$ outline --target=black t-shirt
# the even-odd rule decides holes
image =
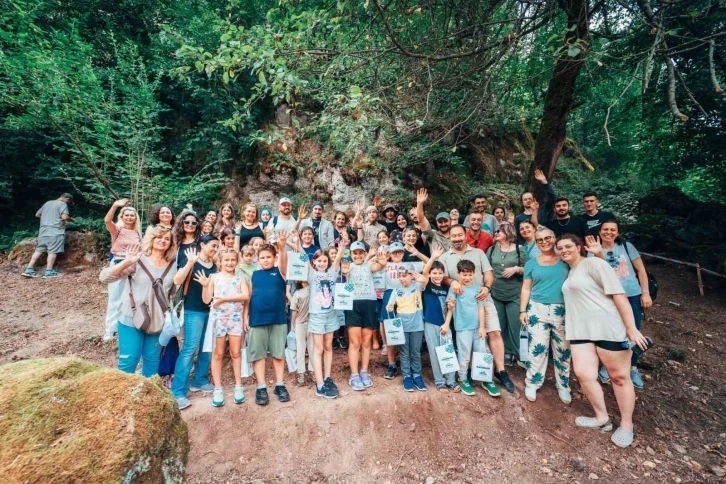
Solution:
[[[399,228],[394,217],[394,220],[389,222],[385,219],[379,220],[379,223],[384,226],[389,234],[393,231]]]
[[[558,239],[565,234],[574,234],[581,238],[583,238],[586,234],[585,226],[582,219],[578,216],[571,216],[565,220],[555,219],[557,218],[551,220],[545,225],[554,232]]]
[[[185,310],[201,312],[208,312],[210,309],[210,305],[203,302],[202,297],[203,286],[194,279],[196,273],[200,271],[204,273],[208,277],[217,272],[216,264],[212,264],[212,268],[207,268],[198,261],[192,267],[191,278],[186,296],[184,298],[184,306]]]
[[[250,244],[251,239],[255,237],[259,237],[264,239],[264,233],[260,226],[256,225],[253,229],[249,229],[242,225],[240,231],[240,249],[246,245]]]
[[[357,235],[355,230],[348,226],[346,226],[346,229],[350,243],[357,240]],[[341,239],[340,238],[340,233],[337,228],[334,227],[334,247],[338,247],[339,244]]]
[[[605,221],[617,219],[613,213],[599,210],[593,217],[587,214],[582,215],[582,219],[584,224],[585,235],[599,236],[600,227]]]
[[[319,235],[319,229],[321,221],[321,219],[317,220],[313,218],[311,218],[311,223],[314,233],[314,245],[318,246],[319,247],[320,246]]]
[[[186,250],[194,246],[195,244],[194,242],[186,244],[181,244],[178,249],[177,256],[177,268],[179,269],[185,266],[187,262],[187,258],[185,254]]]

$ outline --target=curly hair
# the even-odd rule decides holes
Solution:
[[[159,205],[152,210],[149,215],[149,223],[154,226],[159,224],[160,222],[159,216],[162,209],[167,208],[171,213],[172,217],[172,221],[174,221],[174,215],[173,211],[170,206],[164,205]]]
[[[175,239],[176,244],[181,245],[183,242],[185,237],[184,226],[184,220],[189,216],[193,217],[197,224],[195,228],[194,238],[195,240],[199,238],[201,231],[201,226],[199,218],[194,212],[188,211],[183,211],[176,219],[173,229],[173,232]]]

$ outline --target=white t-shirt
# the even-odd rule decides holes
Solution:
[[[421,262],[388,262],[383,272],[385,273],[384,278],[386,290],[392,290],[401,289],[402,286],[398,278],[399,268],[402,267],[412,270],[420,274],[423,270],[424,264]]]
[[[624,324],[611,296],[617,294],[626,294],[614,270],[603,260],[599,258],[584,258],[575,268],[570,270],[569,275],[562,287],[566,311],[565,318],[566,340],[579,340],[623,342],[627,339],[627,335]]]
[[[333,310],[335,285],[338,274],[333,268],[325,272],[320,272],[311,268],[308,277],[308,281],[310,290],[309,313],[314,314],[328,313]]]
[[[351,263],[351,269],[348,275],[348,282],[354,284],[354,289],[353,300],[375,300],[377,299],[373,281],[371,266],[371,262],[366,262],[362,264]]]

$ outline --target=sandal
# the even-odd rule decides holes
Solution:
[[[612,420],[609,418],[604,424],[600,424],[597,419],[593,417],[580,416],[575,419],[575,424],[580,427],[596,429],[602,432],[610,432],[613,428]]]
[[[437,382],[436,387],[440,392],[448,392],[449,390],[446,384],[444,383],[438,383]]]
[[[628,431],[622,427],[619,427],[613,434],[611,437],[611,441],[617,446],[621,448],[626,448],[630,446],[633,442],[635,436],[635,432]]]

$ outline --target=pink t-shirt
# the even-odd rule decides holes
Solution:
[[[141,243],[141,237],[139,233],[133,230],[117,227],[115,224],[110,231],[111,237],[112,238],[111,253],[115,255],[124,255],[130,245]]]

